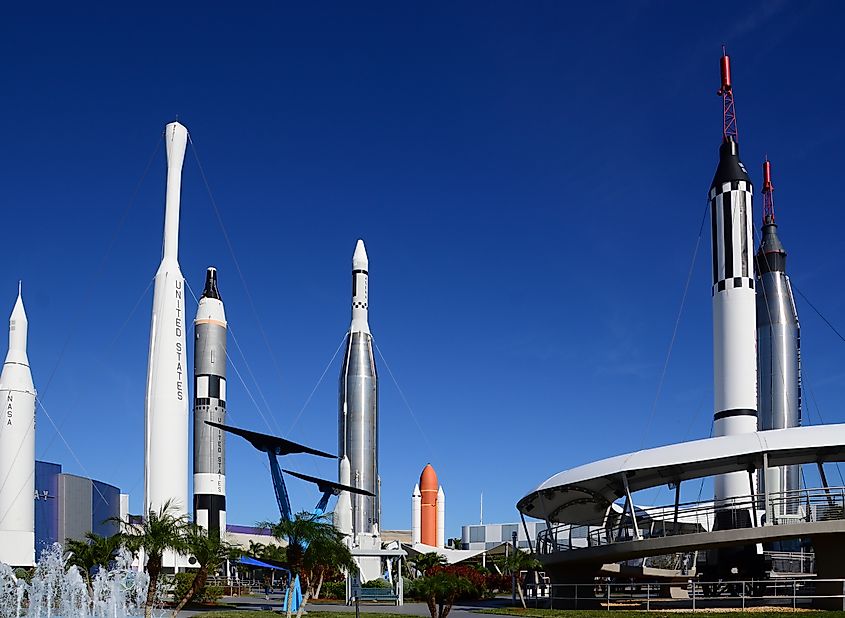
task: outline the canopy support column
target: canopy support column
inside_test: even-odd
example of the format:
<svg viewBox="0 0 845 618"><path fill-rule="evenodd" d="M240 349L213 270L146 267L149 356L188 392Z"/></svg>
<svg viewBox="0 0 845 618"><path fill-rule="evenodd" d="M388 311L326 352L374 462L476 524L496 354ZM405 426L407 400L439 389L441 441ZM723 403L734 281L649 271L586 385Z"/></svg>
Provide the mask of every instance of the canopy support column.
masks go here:
<svg viewBox="0 0 845 618"><path fill-rule="evenodd" d="M772 504L769 483L766 482L768 467L768 452L763 452L763 466L761 473L763 476L762 482L764 491L764 507L766 520L765 525L772 525L775 523L773 519L773 506Z"/></svg>
<svg viewBox="0 0 845 618"><path fill-rule="evenodd" d="M622 478L626 496L626 501L629 507L631 517L634 529L636 539L641 540L641 536L635 513L635 506L631 494L627 478L627 474L623 472Z"/></svg>
<svg viewBox="0 0 845 618"><path fill-rule="evenodd" d="M675 499L674 503L673 524L673 534L677 535L679 531L678 516L679 518L679 508L680 494L681 482L677 481L675 484Z"/></svg>
<svg viewBox="0 0 845 618"><path fill-rule="evenodd" d="M834 502L832 497L830 493L828 481L821 461L818 461L817 464L818 471L823 485L829 506L833 506Z"/></svg>
<svg viewBox="0 0 845 618"><path fill-rule="evenodd" d="M749 467L748 473L750 492L750 504L754 527L758 527L759 525L757 510L757 503L755 498L756 494L756 490L754 482L754 469Z"/></svg>

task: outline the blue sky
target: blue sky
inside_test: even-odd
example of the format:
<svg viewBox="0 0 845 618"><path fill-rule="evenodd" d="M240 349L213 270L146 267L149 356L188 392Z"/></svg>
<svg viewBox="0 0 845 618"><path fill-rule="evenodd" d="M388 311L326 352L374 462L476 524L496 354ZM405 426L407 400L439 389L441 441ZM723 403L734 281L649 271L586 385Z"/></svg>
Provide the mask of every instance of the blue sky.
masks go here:
<svg viewBox="0 0 845 618"><path fill-rule="evenodd" d="M845 329L845 295L840 284L842 189L843 8L832 2L669 3L517 3L327 2L302 4L166 5L139 8L47 6L7 8L0 29L5 84L0 93L0 200L4 215L4 257L0 271L0 305L11 309L18 279L23 278L34 380L50 418L38 411L37 455L130 491L133 511L140 510L143 491L143 400L153 275L160 259L165 165L159 142L163 125L177 116L188 128L234 251L229 251L192 150L184 170L180 263L190 286L199 290L206 265L217 265L229 322L244 355L229 341L246 389L230 367L229 406L231 423L276 432L329 451L336 448L338 357L299 414L349 326L350 259L357 237L365 238L370 256L371 324L379 349L401 387L401 395L381 358L381 460L383 528L409 528L411 490L426 462L434 464L447 495L447 533L478 520L479 494L484 491L485 521L514 520L516 500L546 477L564 468L632 449L709 436L713 413L708 230L701 239L662 392L655 398L696 243L720 136L718 59L723 41L732 54L741 154L758 185L764 154L773 161L776 211L793 281L832 322ZM843 344L800 299L807 420L843 421ZM245 443L228 441L229 521L248 524L277 515L264 465ZM334 464L301 457L285 463L307 473L334 476ZM292 499L304 508L316 499L311 489L291 480Z"/></svg>

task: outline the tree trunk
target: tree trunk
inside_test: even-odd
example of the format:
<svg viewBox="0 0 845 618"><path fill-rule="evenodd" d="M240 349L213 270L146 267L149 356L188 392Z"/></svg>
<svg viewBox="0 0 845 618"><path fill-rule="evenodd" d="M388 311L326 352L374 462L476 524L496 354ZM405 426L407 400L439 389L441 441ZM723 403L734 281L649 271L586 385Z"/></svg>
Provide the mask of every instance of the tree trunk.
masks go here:
<svg viewBox="0 0 845 618"><path fill-rule="evenodd" d="M433 595L426 599L426 603L430 612L431 618L438 618L438 609L435 597Z"/></svg>
<svg viewBox="0 0 845 618"><path fill-rule="evenodd" d="M305 607L307 603L311 596L311 592L312 588L310 584L306 586L306 590L303 596L302 602L297 610L296 618L301 618L304 612Z"/></svg>
<svg viewBox="0 0 845 618"><path fill-rule="evenodd" d="M285 609L287 618L291 618L292 612L293 595L295 578L292 572L291 574L290 572L288 585L287 590L286 608Z"/></svg>
<svg viewBox="0 0 845 618"><path fill-rule="evenodd" d="M188 590L181 600L180 599L172 613L172 618L176 618L178 612L182 610L185 606L205 585L207 581L209 571L207 566L201 566L196 574L192 583Z"/></svg>
<svg viewBox="0 0 845 618"><path fill-rule="evenodd" d="M321 569L315 593L313 598L315 599L319 599L319 597L321 589L324 579L324 573Z"/></svg>
<svg viewBox="0 0 845 618"><path fill-rule="evenodd" d="M146 568L149 578L149 584L144 609L144 614L145 618L152 618L152 611L155 600L157 588L157 582L161 569L161 556L150 556L147 562Z"/></svg>
<svg viewBox="0 0 845 618"><path fill-rule="evenodd" d="M438 618L446 618L452 609L453 601L445 601L440 603L438 615Z"/></svg>
<svg viewBox="0 0 845 618"><path fill-rule="evenodd" d="M521 582L521 581L517 576L516 581L516 583L518 595L520 599L523 609L526 609L526 605L523 593Z"/></svg>

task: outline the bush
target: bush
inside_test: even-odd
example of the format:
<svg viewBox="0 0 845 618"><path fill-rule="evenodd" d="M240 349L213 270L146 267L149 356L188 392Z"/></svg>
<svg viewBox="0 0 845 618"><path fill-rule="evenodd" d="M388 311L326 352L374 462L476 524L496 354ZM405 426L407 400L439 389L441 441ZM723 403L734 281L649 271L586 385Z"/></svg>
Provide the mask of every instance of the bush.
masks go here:
<svg viewBox="0 0 845 618"><path fill-rule="evenodd" d="M195 573L185 572L187 573L178 573L174 575L172 590L174 601L178 603L190 589L195 577ZM214 603L220 599L224 594L224 589L222 586L205 584L196 594L191 601L195 603Z"/></svg>
<svg viewBox="0 0 845 618"><path fill-rule="evenodd" d="M321 597L329 599L345 599L346 593L346 581L334 581L332 582L324 582L321 589Z"/></svg>
<svg viewBox="0 0 845 618"><path fill-rule="evenodd" d="M468 582L468 585L461 588L458 598L462 600L475 600L485 598L488 594L487 577L477 569L473 567L464 565L451 565L447 566L438 566L430 568L429 575L435 575L438 573L447 573L459 577Z"/></svg>
<svg viewBox="0 0 845 618"><path fill-rule="evenodd" d="M33 569L27 569L19 567L14 570L14 574L17 579L25 581L26 583L30 583L32 578L33 573Z"/></svg>
<svg viewBox="0 0 845 618"><path fill-rule="evenodd" d="M393 588L392 584L388 581L382 578L378 578L373 580L368 581L361 584L361 588L372 588L391 589Z"/></svg>

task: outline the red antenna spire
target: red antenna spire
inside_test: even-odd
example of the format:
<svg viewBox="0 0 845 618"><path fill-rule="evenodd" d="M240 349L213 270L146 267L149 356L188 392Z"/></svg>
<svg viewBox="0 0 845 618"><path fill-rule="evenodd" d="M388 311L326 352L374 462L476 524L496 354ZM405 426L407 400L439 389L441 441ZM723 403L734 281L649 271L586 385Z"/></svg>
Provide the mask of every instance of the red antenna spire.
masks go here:
<svg viewBox="0 0 845 618"><path fill-rule="evenodd" d="M738 144L738 135L730 71L730 58L726 52L724 44L722 47L723 55L720 60L721 78L721 86L717 94L723 98L723 139L727 142L729 138Z"/></svg>
<svg viewBox="0 0 845 618"><path fill-rule="evenodd" d="M771 179L771 165L767 157L763 165L763 187L762 191L763 203L763 207L762 212L764 225L774 223L773 187Z"/></svg>

